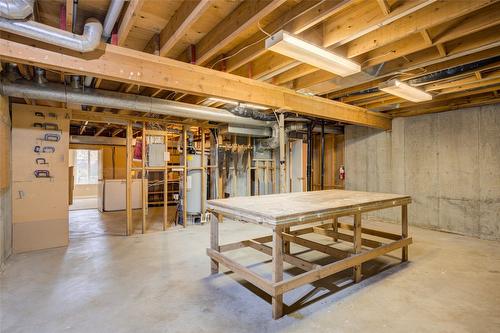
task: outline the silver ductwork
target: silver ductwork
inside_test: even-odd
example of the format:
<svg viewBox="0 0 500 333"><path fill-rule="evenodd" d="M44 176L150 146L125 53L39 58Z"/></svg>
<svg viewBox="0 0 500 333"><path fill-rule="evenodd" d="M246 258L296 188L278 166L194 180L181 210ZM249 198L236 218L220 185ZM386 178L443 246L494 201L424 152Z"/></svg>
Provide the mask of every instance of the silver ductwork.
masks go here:
<svg viewBox="0 0 500 333"><path fill-rule="evenodd" d="M10 82L3 78L0 82L0 94L13 97L56 101L71 104L87 105L108 108L121 109L166 115L232 124L236 124L251 127L272 126L269 122L240 117L232 114L226 110L191 104L161 99L152 97L122 93L97 89L85 88L85 90L72 88L61 84L50 83L39 85L27 80L18 80L14 82Z"/></svg>
<svg viewBox="0 0 500 333"><path fill-rule="evenodd" d="M99 44L103 29L101 23L95 19L88 19L85 24L83 35L78 35L59 29L33 21L18 21L0 17L0 30L23 36L32 39L73 50L80 52L90 52L97 48Z"/></svg>
<svg viewBox="0 0 500 333"><path fill-rule="evenodd" d="M106 40L110 37L111 37L112 32L116 22L120 14L125 2L125 0L111 0L104 22L103 26L103 30L102 37Z"/></svg>
<svg viewBox="0 0 500 333"><path fill-rule="evenodd" d="M279 148L279 126L277 122L274 122L272 129L272 136L269 138L260 140L258 143L257 150L258 152L262 152L266 150L271 150ZM307 129L307 124L299 123L292 123L285 126L285 138L287 138L289 133L293 131L301 131Z"/></svg>
<svg viewBox="0 0 500 333"><path fill-rule="evenodd" d="M24 19L33 13L34 0L2 0L0 3L0 16L9 19L17 20L20 19Z"/></svg>

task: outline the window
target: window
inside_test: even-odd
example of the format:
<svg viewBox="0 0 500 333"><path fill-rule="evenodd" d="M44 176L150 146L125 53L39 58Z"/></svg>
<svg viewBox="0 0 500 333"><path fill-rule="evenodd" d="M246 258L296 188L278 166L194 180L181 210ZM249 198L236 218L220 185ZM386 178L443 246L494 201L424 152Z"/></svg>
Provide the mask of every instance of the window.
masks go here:
<svg viewBox="0 0 500 333"><path fill-rule="evenodd" d="M98 169L99 165L98 160L98 150L86 150L78 149L74 151L74 156L75 180L75 184L97 184L98 180Z"/></svg>

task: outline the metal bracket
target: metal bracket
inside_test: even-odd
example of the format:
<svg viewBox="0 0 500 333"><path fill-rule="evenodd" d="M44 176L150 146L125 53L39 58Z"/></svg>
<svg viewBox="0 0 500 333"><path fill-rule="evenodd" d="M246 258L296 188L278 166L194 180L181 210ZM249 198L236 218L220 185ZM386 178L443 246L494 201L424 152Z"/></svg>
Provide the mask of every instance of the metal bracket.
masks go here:
<svg viewBox="0 0 500 333"><path fill-rule="evenodd" d="M55 148L51 146L45 146L47 147L43 147L42 152L45 153L55 153Z"/></svg>

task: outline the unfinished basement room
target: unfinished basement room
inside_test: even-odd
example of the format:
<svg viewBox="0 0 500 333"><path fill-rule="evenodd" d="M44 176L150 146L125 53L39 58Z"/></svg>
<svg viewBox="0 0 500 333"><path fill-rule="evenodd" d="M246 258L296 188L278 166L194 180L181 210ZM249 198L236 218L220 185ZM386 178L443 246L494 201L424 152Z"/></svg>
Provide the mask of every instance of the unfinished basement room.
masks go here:
<svg viewBox="0 0 500 333"><path fill-rule="evenodd" d="M0 333L117 332L257 332L500 332L500 0L0 0Z"/></svg>

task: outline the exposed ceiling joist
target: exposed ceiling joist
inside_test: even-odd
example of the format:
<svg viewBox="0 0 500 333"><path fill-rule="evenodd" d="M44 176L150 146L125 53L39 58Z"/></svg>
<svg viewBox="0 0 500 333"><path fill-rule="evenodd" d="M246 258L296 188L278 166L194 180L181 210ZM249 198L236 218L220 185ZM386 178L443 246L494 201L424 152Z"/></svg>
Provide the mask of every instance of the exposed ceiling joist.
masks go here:
<svg viewBox="0 0 500 333"><path fill-rule="evenodd" d="M100 46L96 51L84 55L51 47L43 49L41 44L33 41L28 45L16 41L0 38L0 59L19 63L32 64L40 67L96 77L149 87L181 91L187 93L208 96L214 96L291 110L306 115L350 123L386 129L391 128L391 120L380 114L369 112L364 109L346 104L317 97L305 96L296 92L266 83L248 79L198 66L108 44Z"/></svg>
<svg viewBox="0 0 500 333"><path fill-rule="evenodd" d="M194 1L187 1L183 2L165 27L160 33L160 50L159 54L162 56L170 56L169 53L176 44L197 19L210 7L211 3L209 0L196 0Z"/></svg>
<svg viewBox="0 0 500 333"><path fill-rule="evenodd" d="M144 3L145 0L130 0L126 11L123 17L118 30L118 45L122 46L125 45L128 36L131 30L135 20Z"/></svg>
<svg viewBox="0 0 500 333"><path fill-rule="evenodd" d="M224 19L213 29L196 44L196 64L203 64L208 61L238 36L243 31L256 24L262 19L285 2L287 0L255 0L251 1L243 1L229 16Z"/></svg>

